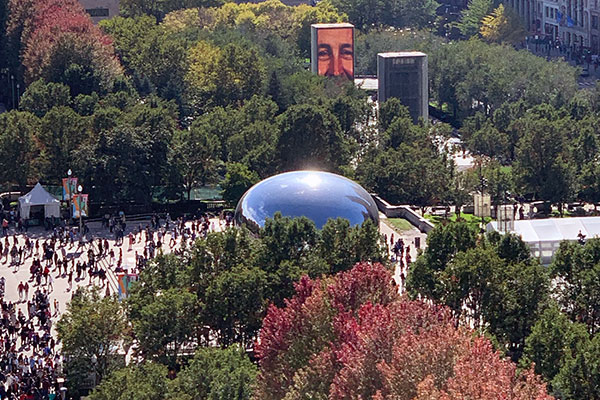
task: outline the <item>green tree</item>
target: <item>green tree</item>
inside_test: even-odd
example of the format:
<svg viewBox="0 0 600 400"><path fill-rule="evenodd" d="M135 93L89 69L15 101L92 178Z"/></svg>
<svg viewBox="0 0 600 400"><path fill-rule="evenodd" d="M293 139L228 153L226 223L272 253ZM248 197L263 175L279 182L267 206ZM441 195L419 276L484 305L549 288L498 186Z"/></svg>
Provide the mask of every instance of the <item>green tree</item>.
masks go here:
<svg viewBox="0 0 600 400"><path fill-rule="evenodd" d="M236 43L230 43L221 48L215 46L207 42L199 41L189 52L189 67L185 78L188 85L188 101L193 112L198 112L208 107L233 105L240 106L245 101L250 99L255 95L263 93L263 86L265 86L266 72L263 60L256 49L252 46L248 48Z"/></svg>
<svg viewBox="0 0 600 400"><path fill-rule="evenodd" d="M267 291L267 277L264 271L257 267L249 268L242 266L237 266L229 270L221 272L208 283L204 297L201 317L204 324L210 326L219 343L224 346L239 343L245 348L249 347L256 339L256 335L261 325L267 302L265 295Z"/></svg>
<svg viewBox="0 0 600 400"><path fill-rule="evenodd" d="M527 193L533 193L536 198L559 204L570 199L574 193L574 187L573 170L570 156L567 150L566 142L567 138L565 133L568 120L552 121L544 118L526 117L519 121L518 129L521 133L521 138L518 143L516 151L516 158L513 171L518 185Z"/></svg>
<svg viewBox="0 0 600 400"><path fill-rule="evenodd" d="M71 98L70 96L69 87L63 84L51 82L47 83L43 80L39 79L28 86L20 101L20 106L24 111L28 111L41 118L51 109L54 107L69 106Z"/></svg>
<svg viewBox="0 0 600 400"><path fill-rule="evenodd" d="M122 344L127 326L124 310L116 297L102 297L98 289L84 289L80 288L75 293L65 312L58 321L57 326L58 337L62 344L62 353L66 360L67 382L71 395L75 396L79 391L81 386L90 376L94 376L94 385L99 383L114 367L118 358L119 348Z"/></svg>
<svg viewBox="0 0 600 400"><path fill-rule="evenodd" d="M480 34L487 42L503 43L516 44L522 41L526 35L526 31L521 20L519 15L511 8L506 8L501 4L491 12L492 13L484 17L480 29Z"/></svg>
<svg viewBox="0 0 600 400"><path fill-rule="evenodd" d="M167 367L158 363L148 361L140 364L134 364L124 368L114 371L99 384L89 396L90 400L160 400L168 398L169 388L169 382L167 378Z"/></svg>
<svg viewBox="0 0 600 400"><path fill-rule="evenodd" d="M557 376L564 364L567 358L572 358L574 353L578 350L579 344L589 339L585 325L571 322L565 314L561 312L555 303L551 303L541 314L532 328L531 333L526 339L523 359L522 364L527 365L534 363L536 373L540 374L546 380L550 382Z"/></svg>
<svg viewBox="0 0 600 400"><path fill-rule="evenodd" d="M156 293L153 299L139 309L139 318L132 320L134 333L139 342L141 352L148 358L153 358L172 367L178 366L181 349L186 345L190 344L194 336L197 318L196 313L196 296L185 289L172 288Z"/></svg>
<svg viewBox="0 0 600 400"><path fill-rule="evenodd" d="M462 11L459 22L456 25L464 37L469 38L478 35L484 18L492 11L494 3L493 0L471 0L468 4L467 8Z"/></svg>
<svg viewBox="0 0 600 400"><path fill-rule="evenodd" d="M153 181L148 173L155 167L152 163L147 140L150 135L145 128L132 128L126 125L120 125L108 131L104 131L73 153L74 162L83 180L87 184L90 195L99 201L116 202L133 200L142 203L147 203L151 201Z"/></svg>
<svg viewBox="0 0 600 400"><path fill-rule="evenodd" d="M408 110L401 102L398 98L393 97L385 101L380 106L378 117L378 126L381 131L387 131L390 127L393 121L397 118L409 118Z"/></svg>
<svg viewBox="0 0 600 400"><path fill-rule="evenodd" d="M140 15L140 16L128 18L118 16L100 21L99 25L103 32L110 35L114 40L115 52L128 72L135 72L135 67L139 66L144 53L141 51L157 33L158 28L156 24L156 19L148 15Z"/></svg>
<svg viewBox="0 0 600 400"><path fill-rule="evenodd" d="M381 262L386 261L386 247L376 226L370 220L365 222L359 227L350 227L349 221L345 219L340 218L328 220L321 230L319 244L319 255L328 267L329 273L333 274L351 269L355 264L362 261Z"/></svg>
<svg viewBox="0 0 600 400"><path fill-rule="evenodd" d="M227 201L228 203L233 205L237 203L245 192L253 185L259 181L259 177L254 171L250 171L247 166L239 163L227 163L227 170L224 181L221 183L223 199Z"/></svg>
<svg viewBox="0 0 600 400"><path fill-rule="evenodd" d="M254 383L258 368L249 359L242 348L234 346L225 349L213 348L199 348L190 363L179 375L174 383L177 388L176 393L183 393L194 399L227 400L248 400L252 397Z"/></svg>
<svg viewBox="0 0 600 400"><path fill-rule="evenodd" d="M495 161L487 162L482 169L482 174L485 180L487 181L486 190L490 194L493 206L496 207L496 211L498 211L498 206L506 203L509 193L513 191L513 182L512 169L503 166Z"/></svg>
<svg viewBox="0 0 600 400"><path fill-rule="evenodd" d="M440 275L446 268L449 262L459 253L475 247L476 241L476 233L474 229L465 222L455 222L457 223L440 224L428 234L427 241L427 247L422 256L417 258L416 262L412 263L407 278L407 289L411 295L415 296L419 294L435 299L439 298L440 280Z"/></svg>
<svg viewBox="0 0 600 400"><path fill-rule="evenodd" d="M509 263L518 263L526 261L531 258L531 253L527 244L518 236L512 233L507 233L502 235L498 234L497 237L493 232L489 232L486 239L495 245L498 256Z"/></svg>
<svg viewBox="0 0 600 400"><path fill-rule="evenodd" d="M550 63L541 58L525 52L516 51L511 46L491 45L473 38L473 40L452 42L434 49L430 58L429 71L432 96L439 106L448 105L457 119L461 120L479 111L490 117L506 103L502 118L502 124L497 124L496 128L501 132L511 133L506 129L513 120L521 117L520 113L531 107L541 104L548 104L559 108L566 104L576 92L576 82L577 72L564 62Z"/></svg>
<svg viewBox="0 0 600 400"><path fill-rule="evenodd" d="M397 28L403 28L407 27L418 28L424 28L433 22L435 18L435 11L439 5L436 1L428 0L421 0L416 2L400 1L378 0L354 0L350 2L346 1L335 0L331 3L339 10L348 15L349 21L355 25L358 29L366 31L372 29L382 26L389 26Z"/></svg>
<svg viewBox="0 0 600 400"><path fill-rule="evenodd" d="M30 179L35 177L32 166L36 155L36 147L34 139L35 135L39 130L40 120L31 113L25 112L11 111L11 112L0 114L0 181L4 183L17 183L19 187L24 188Z"/></svg>
<svg viewBox="0 0 600 400"><path fill-rule="evenodd" d="M600 163L594 160L587 163L582 167L579 178L580 190L579 188L578 198L584 201L596 204L600 201Z"/></svg>
<svg viewBox="0 0 600 400"><path fill-rule="evenodd" d="M141 19L138 28L145 39L136 41L130 50L126 39L122 40L123 52L129 51L129 68L133 73L135 77L142 78L142 82L146 79L160 96L167 100L176 100L183 103L184 79L188 64L186 48L183 41L173 37L165 35L161 30L151 28L152 21ZM142 90L143 83L137 86Z"/></svg>
<svg viewBox="0 0 600 400"><path fill-rule="evenodd" d="M600 272L600 239L592 238L587 240L584 246L576 242L561 242L560 247L556 252L550 267L551 276L555 279L560 279L562 284L555 289L557 301L561 308L569 317L573 321L585 323L588 327L590 333L596 333L600 327L600 287L597 277Z"/></svg>
<svg viewBox="0 0 600 400"><path fill-rule="evenodd" d="M286 170L291 170L307 168L321 168L336 170L348 161L348 154L347 143L342 135L339 122L331 112L320 106L306 105L291 106L288 110L278 117L278 122L281 132L277 146L281 169Z"/></svg>
<svg viewBox="0 0 600 400"><path fill-rule="evenodd" d="M277 113L277 105L272 101L266 98L258 96L254 96L238 110L229 109L224 117L226 118L225 127L221 132L226 141L226 157L229 162L238 162L246 165L251 170L257 172L260 177L265 178L276 172L276 153L275 148L279 134L279 129L274 120Z"/></svg>
<svg viewBox="0 0 600 400"><path fill-rule="evenodd" d="M490 122L486 122L483 126L467 138L466 143L468 147L474 154L487 156L495 159L502 160L506 158L508 153L509 141L508 135L500 131Z"/></svg>
<svg viewBox="0 0 600 400"><path fill-rule="evenodd" d="M356 175L360 182L370 190L372 190L393 204L409 204L419 206L423 209L428 206L442 203L452 197L450 191L454 166L452 161L444 153L440 154L438 149L428 138L425 137L418 141L401 143L397 149L390 148L386 150L375 148L369 150L357 167Z"/></svg>
<svg viewBox="0 0 600 400"><path fill-rule="evenodd" d="M164 184L171 171L172 166L169 163L169 156L174 133L177 127L178 119L178 112L175 103L172 101L167 102L155 96L152 96L143 103L137 104L131 108L131 110L122 116L124 121L137 129L140 141L145 143L147 149L145 153L140 153L147 155L149 162L145 173L150 182L151 187L156 187Z"/></svg>
<svg viewBox="0 0 600 400"><path fill-rule="evenodd" d="M358 143L366 143L369 139L369 135L371 130L367 127L372 118L372 107L366 102L366 98L360 93L351 92L338 97L333 100L330 107L331 111L338 120L343 133L345 137L351 138L355 139Z"/></svg>
<svg viewBox="0 0 600 400"><path fill-rule="evenodd" d="M39 172L41 177L50 181L57 181L63 177L66 171L74 165L76 160L75 153L83 141L87 138L89 130L89 124L86 118L82 117L70 108L66 107L54 107L45 114L41 121L39 132L35 135L40 147L40 155L36 160L36 167Z"/></svg>
<svg viewBox="0 0 600 400"><path fill-rule="evenodd" d="M475 247L459 253L451 260L441 274L441 301L452 309L457 319L466 312L468 324L472 324L476 327L482 327L484 322L483 315L486 306L490 304L490 298L496 288L493 286L497 283L497 274L505 265L492 248Z"/></svg>
<svg viewBox="0 0 600 400"><path fill-rule="evenodd" d="M592 399L600 396L600 335L595 335L592 339L575 341L572 353L566 352L562 366L559 372L554 378L552 382L553 391L562 399L568 400L585 399Z"/></svg>
<svg viewBox="0 0 600 400"><path fill-rule="evenodd" d="M538 319L543 307L549 299L550 281L546 268L537 261L528 259L520 262L511 262L510 257L505 259L505 264L497 273L496 283L492 288L492 294L489 302L483 310L484 319L489 325L488 329L500 343L504 344L508 355L516 362L521 358L525 347L526 338L530 335L532 328ZM497 252L502 249L498 247Z"/></svg>
<svg viewBox="0 0 600 400"><path fill-rule="evenodd" d="M216 77L218 83L215 95L215 100L218 105L239 104L255 95L262 93L266 74L264 62L255 48L247 48L237 44L232 43L222 48L219 59L218 58Z"/></svg>
<svg viewBox="0 0 600 400"><path fill-rule="evenodd" d="M166 0L162 1L148 0L122 0L120 4L121 13L126 16L131 17L147 15L151 15L160 21L168 13L172 11L185 8L202 7L213 7L222 4L222 2L218 0Z"/></svg>
<svg viewBox="0 0 600 400"><path fill-rule="evenodd" d="M191 196L191 191L195 185L204 185L215 179L219 160L218 155L220 148L220 143L218 137L209 132L204 131L193 126L188 130L177 130L173 140L173 153L174 164L183 178L183 183L189 201Z"/></svg>

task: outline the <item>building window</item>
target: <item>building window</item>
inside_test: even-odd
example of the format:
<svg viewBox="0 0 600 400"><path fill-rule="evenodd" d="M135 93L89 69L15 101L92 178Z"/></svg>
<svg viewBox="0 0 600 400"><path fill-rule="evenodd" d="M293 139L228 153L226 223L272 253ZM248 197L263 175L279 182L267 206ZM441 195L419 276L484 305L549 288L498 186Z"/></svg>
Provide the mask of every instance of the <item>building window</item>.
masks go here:
<svg viewBox="0 0 600 400"><path fill-rule="evenodd" d="M598 16L596 15L592 15L592 17L591 24L593 29L598 29Z"/></svg>
<svg viewBox="0 0 600 400"><path fill-rule="evenodd" d="M92 17L108 17L109 15L109 9L107 8L96 8L92 9L86 9L86 12Z"/></svg>

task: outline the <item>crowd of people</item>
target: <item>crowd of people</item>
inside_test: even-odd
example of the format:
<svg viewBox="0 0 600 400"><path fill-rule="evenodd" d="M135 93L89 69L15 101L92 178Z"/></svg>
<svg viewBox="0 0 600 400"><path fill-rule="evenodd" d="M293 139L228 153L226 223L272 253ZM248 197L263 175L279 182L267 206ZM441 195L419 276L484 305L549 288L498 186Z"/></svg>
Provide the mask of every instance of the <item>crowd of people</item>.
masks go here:
<svg viewBox="0 0 600 400"><path fill-rule="evenodd" d="M80 233L78 226L70 227L65 224L55 224L51 230L43 234L28 232L23 229L17 218L2 217L7 223L4 238L0 239L0 268L4 266L0 279L0 301L2 312L0 331L0 399L59 399L66 389L56 382L63 372L59 345L52 333L52 325L60 315L60 304L53 294L57 280L67 280L66 291L73 293L76 285L95 285L107 288L106 294L114 294L117 279L113 276L114 286L109 284L110 276L121 273L138 274L147 264L148 260L163 252L183 252L187 246L198 238L204 237L212 230L217 230L232 224L232 217L224 218L218 226L206 215L190 218L179 218L172 220L168 213L162 218L157 214L126 232L125 218L123 214L102 220L102 229L91 232L86 224ZM29 279L18 282L17 290L18 298L9 302L4 295L5 276L9 278L25 267L29 268ZM135 263L127 262L126 253L135 253Z"/></svg>
<svg viewBox="0 0 600 400"><path fill-rule="evenodd" d="M57 378L62 374L62 359L55 340L51 333L52 323L52 316L56 315L57 303L53 314L47 289L38 287L30 299L28 288L24 288L19 284L19 301L14 303L1 298L0 305L2 312L0 323L0 399L38 400L47 399L55 399L63 390ZM18 306L21 302L26 308L26 315Z"/></svg>

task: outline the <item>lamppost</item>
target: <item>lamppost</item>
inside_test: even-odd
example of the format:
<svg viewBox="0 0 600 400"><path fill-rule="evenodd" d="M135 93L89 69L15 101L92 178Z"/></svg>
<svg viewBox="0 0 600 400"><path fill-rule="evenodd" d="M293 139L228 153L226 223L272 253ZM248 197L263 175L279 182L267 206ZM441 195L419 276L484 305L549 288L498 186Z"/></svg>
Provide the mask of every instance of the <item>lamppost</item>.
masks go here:
<svg viewBox="0 0 600 400"><path fill-rule="evenodd" d="M82 185L78 185L78 190L79 196L78 195L79 214L79 220L80 234L83 235L82 224L82 216L81 197L81 193L83 192L83 188Z"/></svg>
<svg viewBox="0 0 600 400"><path fill-rule="evenodd" d="M16 87L17 89L16 104L16 108L20 107L19 106L20 96L20 83L17 83Z"/></svg>
<svg viewBox="0 0 600 400"><path fill-rule="evenodd" d="M14 79L14 75L11 74L10 78L11 80L11 84L12 102L12 107L14 110L15 106L15 96Z"/></svg>
<svg viewBox="0 0 600 400"><path fill-rule="evenodd" d="M68 189L68 196L67 200L69 215L72 213L72 202L71 204L73 194L70 189L71 187L71 182L72 170L68 169L67 173L68 177L66 187L64 190L66 195Z"/></svg>

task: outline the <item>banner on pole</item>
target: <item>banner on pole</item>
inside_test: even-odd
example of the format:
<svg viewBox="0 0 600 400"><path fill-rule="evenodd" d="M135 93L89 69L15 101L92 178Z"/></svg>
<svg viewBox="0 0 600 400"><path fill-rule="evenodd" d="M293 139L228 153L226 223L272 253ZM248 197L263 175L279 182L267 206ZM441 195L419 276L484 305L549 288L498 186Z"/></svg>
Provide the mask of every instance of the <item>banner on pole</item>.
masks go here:
<svg viewBox="0 0 600 400"><path fill-rule="evenodd" d="M62 181L63 200L68 201L72 199L76 192L77 182L78 182L78 178L74 177L69 177L71 178L63 178Z"/></svg>
<svg viewBox="0 0 600 400"><path fill-rule="evenodd" d="M123 273L117 275L118 285L118 294L119 300L123 300L127 298L132 285L134 282L138 281L139 278L137 274L127 274Z"/></svg>
<svg viewBox="0 0 600 400"><path fill-rule="evenodd" d="M80 216L84 217L88 217L88 194L74 194L72 197L72 210L73 218L79 218Z"/></svg>

